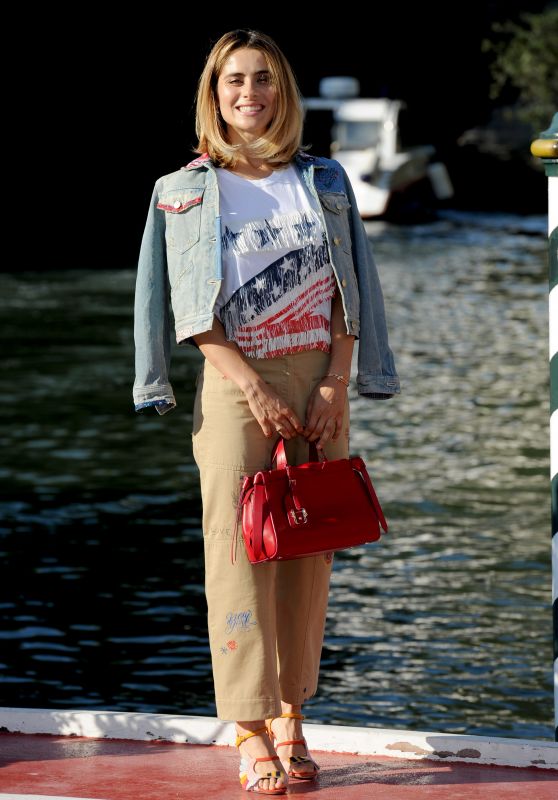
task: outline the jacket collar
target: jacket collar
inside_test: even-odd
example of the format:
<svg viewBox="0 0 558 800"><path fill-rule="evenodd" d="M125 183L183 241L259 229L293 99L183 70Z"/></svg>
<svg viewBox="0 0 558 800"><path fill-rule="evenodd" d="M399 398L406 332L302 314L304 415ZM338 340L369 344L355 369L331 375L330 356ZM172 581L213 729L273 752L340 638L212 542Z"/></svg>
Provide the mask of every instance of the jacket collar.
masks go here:
<svg viewBox="0 0 558 800"><path fill-rule="evenodd" d="M294 160L297 165L302 168L311 166L312 165L317 168L324 168L325 165L320 157L313 156L301 151L300 151L295 154ZM185 170L190 170L200 168L210 168L213 166L213 162L208 153L204 153L181 168Z"/></svg>
<svg viewBox="0 0 558 800"><path fill-rule="evenodd" d="M213 163L208 153L203 153L198 157L190 162L186 165L181 168L185 170L195 169L201 167L209 167Z"/></svg>

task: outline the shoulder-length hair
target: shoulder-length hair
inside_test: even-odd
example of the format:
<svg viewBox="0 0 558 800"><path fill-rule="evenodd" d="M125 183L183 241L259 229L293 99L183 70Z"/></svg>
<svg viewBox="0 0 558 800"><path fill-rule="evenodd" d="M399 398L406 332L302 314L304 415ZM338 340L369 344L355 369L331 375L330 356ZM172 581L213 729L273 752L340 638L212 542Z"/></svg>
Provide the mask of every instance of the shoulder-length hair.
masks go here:
<svg viewBox="0 0 558 800"><path fill-rule="evenodd" d="M300 91L292 69L286 58L275 42L268 36L258 31L239 29L224 34L215 44L209 54L199 80L196 98L196 131L198 142L195 152L208 154L217 165L226 167L234 165L238 158L237 151L242 146L244 151L248 150L252 157L266 159L271 166L278 168L289 163L301 148L302 132L304 116ZM233 52L242 48L251 48L261 51L265 57L270 74L270 80L276 89L276 104L274 117L264 135L249 145L233 145L227 139L226 124L221 116L217 94L217 82L226 61Z"/></svg>

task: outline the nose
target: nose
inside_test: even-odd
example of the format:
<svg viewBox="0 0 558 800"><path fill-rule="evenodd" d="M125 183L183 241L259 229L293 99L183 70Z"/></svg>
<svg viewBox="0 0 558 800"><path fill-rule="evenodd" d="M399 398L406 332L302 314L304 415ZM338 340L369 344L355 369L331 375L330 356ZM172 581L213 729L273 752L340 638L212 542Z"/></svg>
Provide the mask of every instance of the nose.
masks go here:
<svg viewBox="0 0 558 800"><path fill-rule="evenodd" d="M253 78L247 77L244 83L243 90L243 94L247 97L251 97L257 94L257 90L258 86L256 77Z"/></svg>

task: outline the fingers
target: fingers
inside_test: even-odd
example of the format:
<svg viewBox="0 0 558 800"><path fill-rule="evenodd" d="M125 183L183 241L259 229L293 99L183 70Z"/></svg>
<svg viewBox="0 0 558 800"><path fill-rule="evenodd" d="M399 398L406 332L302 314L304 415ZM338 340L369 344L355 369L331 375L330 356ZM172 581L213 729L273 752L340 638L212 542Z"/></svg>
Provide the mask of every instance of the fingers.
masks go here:
<svg viewBox="0 0 558 800"><path fill-rule="evenodd" d="M293 438L300 434L302 434L304 430L302 425L294 413L294 412L282 414L279 418L272 422L275 426L275 431L284 438L287 439Z"/></svg>
<svg viewBox="0 0 558 800"><path fill-rule="evenodd" d="M263 419L257 419L258 422L266 438L272 437L275 431L273 427L267 420Z"/></svg>
<svg viewBox="0 0 558 800"><path fill-rule="evenodd" d="M295 411L290 411L288 418L291 425L294 429L296 431L296 435L301 435L304 431L304 427L301 421L298 417L294 412Z"/></svg>
<svg viewBox="0 0 558 800"><path fill-rule="evenodd" d="M339 437L343 420L344 400L335 387L327 387L320 385L312 394L307 405L305 435L308 441L314 442L320 450L329 440L335 440Z"/></svg>
<svg viewBox="0 0 558 800"><path fill-rule="evenodd" d="M268 438L278 434L287 439L293 438L305 431L298 416L270 386L257 387L257 389L247 395L248 403L253 414L260 426L264 435Z"/></svg>
<svg viewBox="0 0 558 800"><path fill-rule="evenodd" d="M317 449L322 449L332 437L335 431L336 424L334 419L331 418L326 421L318 440L316 444Z"/></svg>
<svg viewBox="0 0 558 800"><path fill-rule="evenodd" d="M280 411L271 412L266 416L258 418L259 423L265 436L269 438L276 435L280 435L286 439L296 438L296 436L304 434L304 428L298 417L292 410L289 409L282 412Z"/></svg>
<svg viewBox="0 0 558 800"><path fill-rule="evenodd" d="M339 414L338 416L322 417L313 425L311 420L306 429L306 437L308 441L315 442L318 449L323 449L324 445L330 440L334 441L337 440L340 434L342 425L342 418Z"/></svg>

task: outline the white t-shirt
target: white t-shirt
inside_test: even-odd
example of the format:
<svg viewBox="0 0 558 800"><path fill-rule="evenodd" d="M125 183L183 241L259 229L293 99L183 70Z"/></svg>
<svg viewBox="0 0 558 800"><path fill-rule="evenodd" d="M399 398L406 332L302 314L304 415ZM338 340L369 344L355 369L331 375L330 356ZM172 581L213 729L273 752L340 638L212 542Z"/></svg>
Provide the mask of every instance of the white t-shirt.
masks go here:
<svg viewBox="0 0 558 800"><path fill-rule="evenodd" d="M250 357L268 358L310 349L330 350L331 299L335 292L335 278L329 259L326 237L316 206L317 201L301 181L295 168L291 165L262 179L249 180L221 168L217 169L222 227L223 279L215 310L224 326L227 339L235 341L243 352Z"/></svg>

